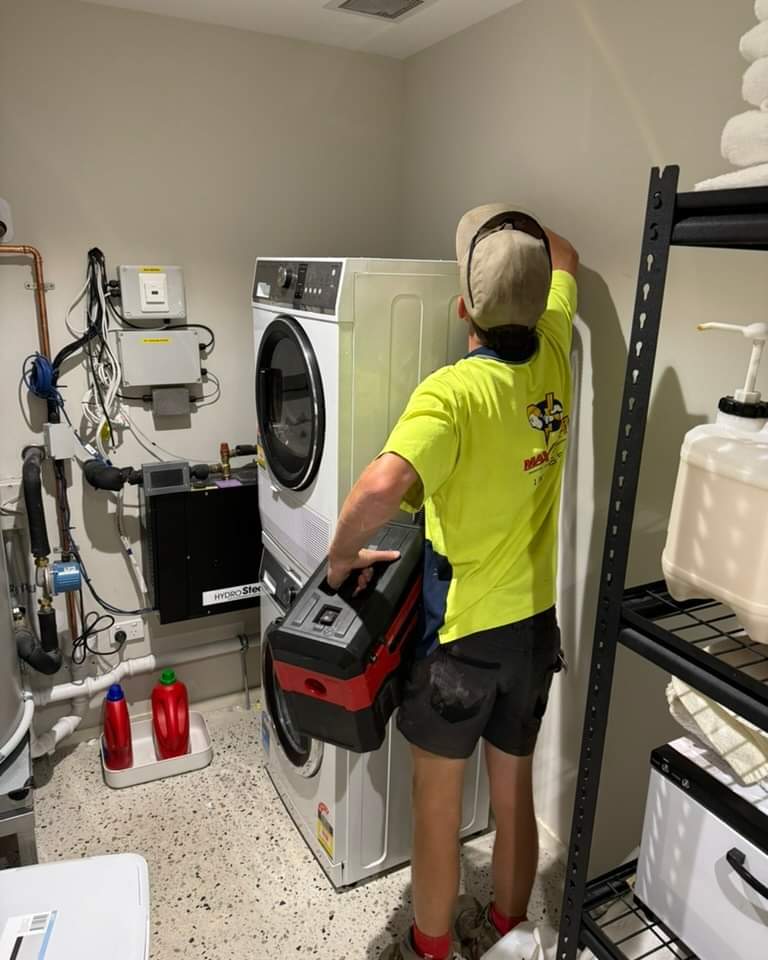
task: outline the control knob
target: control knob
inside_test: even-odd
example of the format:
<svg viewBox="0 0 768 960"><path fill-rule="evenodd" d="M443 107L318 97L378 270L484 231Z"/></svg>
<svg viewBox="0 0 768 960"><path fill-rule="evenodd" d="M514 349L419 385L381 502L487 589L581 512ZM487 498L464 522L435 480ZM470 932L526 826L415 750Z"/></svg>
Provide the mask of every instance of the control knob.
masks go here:
<svg viewBox="0 0 768 960"><path fill-rule="evenodd" d="M293 277L293 272L290 266L284 265L281 264L278 268L277 273L277 282L280 288L288 288L291 284Z"/></svg>

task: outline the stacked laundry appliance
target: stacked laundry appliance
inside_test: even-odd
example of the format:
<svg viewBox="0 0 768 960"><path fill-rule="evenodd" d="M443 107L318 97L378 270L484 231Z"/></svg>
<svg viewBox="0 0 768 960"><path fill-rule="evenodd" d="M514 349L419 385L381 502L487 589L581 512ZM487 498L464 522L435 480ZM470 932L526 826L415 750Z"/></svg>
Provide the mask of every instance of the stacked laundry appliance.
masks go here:
<svg viewBox="0 0 768 960"><path fill-rule="evenodd" d="M252 298L256 359L256 401L259 429L259 498L264 547L261 574L262 657L262 741L267 771L291 816L334 886L350 885L408 861L410 853L410 759L407 745L391 720L383 745L375 752L359 755L305 736L298 729L276 675L266 628L284 613L329 549L340 507L359 473L378 453L416 385L431 372L463 355L467 330L457 316L458 270L454 262L355 259L259 259L256 264ZM465 837L488 828L489 802L486 774L479 749L467 765L462 833Z"/></svg>

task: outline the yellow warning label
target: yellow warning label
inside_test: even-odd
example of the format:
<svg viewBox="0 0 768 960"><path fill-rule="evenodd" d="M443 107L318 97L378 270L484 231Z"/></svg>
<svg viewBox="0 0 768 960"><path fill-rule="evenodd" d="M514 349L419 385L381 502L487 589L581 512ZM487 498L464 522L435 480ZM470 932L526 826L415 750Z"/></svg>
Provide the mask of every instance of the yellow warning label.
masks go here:
<svg viewBox="0 0 768 960"><path fill-rule="evenodd" d="M329 809L322 801L318 806L317 833L317 837L318 841L330 858L333 859L334 851L334 831L329 819Z"/></svg>
<svg viewBox="0 0 768 960"><path fill-rule="evenodd" d="M139 268L140 272L145 273L163 273L163 267L151 266L143 266Z"/></svg>
<svg viewBox="0 0 768 960"><path fill-rule="evenodd" d="M143 338L142 342L148 344L167 344L171 342L169 338Z"/></svg>

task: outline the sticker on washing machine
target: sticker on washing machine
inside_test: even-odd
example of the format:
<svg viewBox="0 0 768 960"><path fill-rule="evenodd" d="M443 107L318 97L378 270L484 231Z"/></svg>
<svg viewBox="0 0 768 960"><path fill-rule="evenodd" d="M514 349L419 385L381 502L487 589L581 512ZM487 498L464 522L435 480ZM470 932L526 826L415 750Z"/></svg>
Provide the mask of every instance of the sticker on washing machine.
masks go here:
<svg viewBox="0 0 768 960"><path fill-rule="evenodd" d="M204 607L250 599L250 598L259 596L260 590L259 582L251 583L202 592L202 604Z"/></svg>
<svg viewBox="0 0 768 960"><path fill-rule="evenodd" d="M266 469L266 460L263 446L259 437L257 441L256 448L256 460L257 466L263 469Z"/></svg>
<svg viewBox="0 0 768 960"><path fill-rule="evenodd" d="M330 813L329 809L322 801L318 806L317 829L317 837L318 841L330 858L333 859L334 853L334 831L333 826L330 821Z"/></svg>
<svg viewBox="0 0 768 960"><path fill-rule="evenodd" d="M44 960L52 934L58 911L47 911L34 914L21 915L10 917L5 924L0 935L0 960Z"/></svg>
<svg viewBox="0 0 768 960"><path fill-rule="evenodd" d="M268 721L266 715L262 713L261 722L261 739L263 752L268 756L270 752L270 731Z"/></svg>

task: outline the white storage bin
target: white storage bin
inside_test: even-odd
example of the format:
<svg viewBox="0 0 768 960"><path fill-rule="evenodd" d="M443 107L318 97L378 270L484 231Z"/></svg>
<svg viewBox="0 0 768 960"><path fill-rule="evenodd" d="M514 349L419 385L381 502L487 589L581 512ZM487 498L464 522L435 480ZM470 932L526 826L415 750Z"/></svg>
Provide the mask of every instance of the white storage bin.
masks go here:
<svg viewBox="0 0 768 960"><path fill-rule="evenodd" d="M768 957L768 842L768 783L747 788L736 784L732 775L721 768L715 755L685 737L654 751L635 893L637 898L702 960L744 960ZM744 869L752 875L752 879L742 876Z"/></svg>
<svg viewBox="0 0 768 960"><path fill-rule="evenodd" d="M150 949L150 891L147 864L141 856L128 853L41 864L0 871L0 957L21 960L113 960L148 960Z"/></svg>

